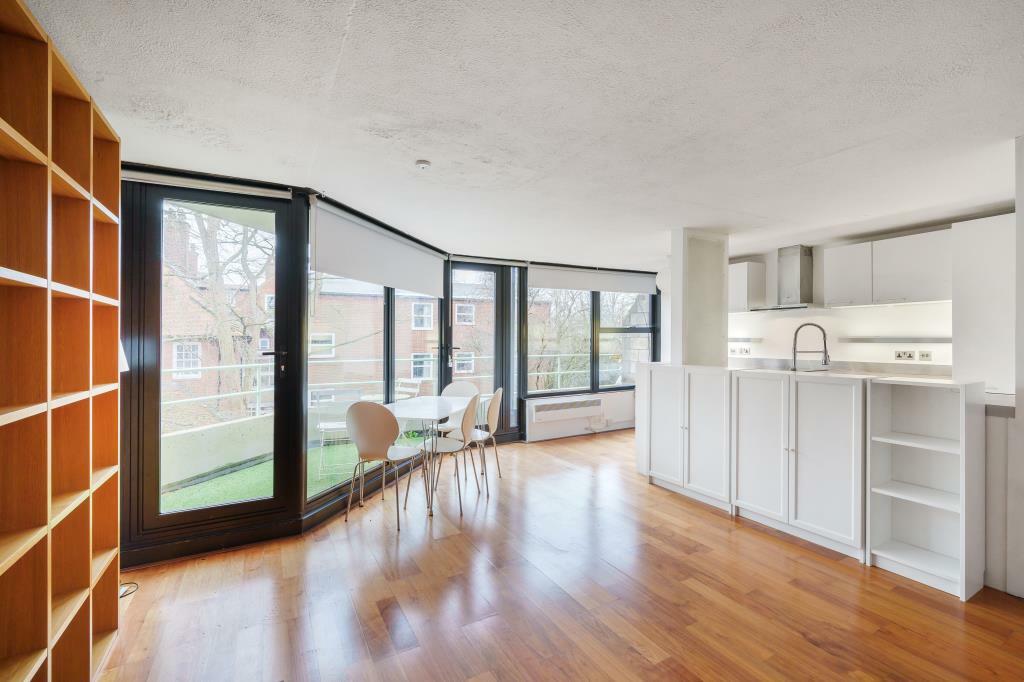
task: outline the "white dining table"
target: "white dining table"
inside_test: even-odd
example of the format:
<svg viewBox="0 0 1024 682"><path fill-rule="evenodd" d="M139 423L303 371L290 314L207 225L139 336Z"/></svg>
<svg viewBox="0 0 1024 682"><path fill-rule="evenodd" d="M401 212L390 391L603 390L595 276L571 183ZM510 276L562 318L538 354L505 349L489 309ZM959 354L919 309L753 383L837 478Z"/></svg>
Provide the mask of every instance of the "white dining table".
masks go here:
<svg viewBox="0 0 1024 682"><path fill-rule="evenodd" d="M423 425L421 432L423 433L424 453L423 471L426 482L426 491L428 514L433 516L433 506L434 478L438 475L433 464L434 452L438 435L437 426L439 422L465 410L470 400L468 397L420 396L385 404L398 420L420 421ZM426 443L431 440L430 446Z"/></svg>

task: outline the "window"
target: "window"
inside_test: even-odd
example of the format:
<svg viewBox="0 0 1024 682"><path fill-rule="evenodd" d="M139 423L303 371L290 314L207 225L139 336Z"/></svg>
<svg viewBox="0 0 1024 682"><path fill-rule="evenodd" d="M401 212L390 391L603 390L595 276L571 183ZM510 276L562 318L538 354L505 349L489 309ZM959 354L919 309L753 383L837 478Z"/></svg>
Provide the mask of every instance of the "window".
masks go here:
<svg viewBox="0 0 1024 682"><path fill-rule="evenodd" d="M635 375L638 363L651 361L651 335L647 333L601 333L599 337L599 388L635 386Z"/></svg>
<svg viewBox="0 0 1024 682"><path fill-rule="evenodd" d="M651 295L642 294L607 292L600 292L600 327L605 328L649 328L651 324Z"/></svg>
<svg viewBox="0 0 1024 682"><path fill-rule="evenodd" d="M412 305L412 330L433 330L433 315L434 303L414 302Z"/></svg>
<svg viewBox="0 0 1024 682"><path fill-rule="evenodd" d="M530 287L528 291L527 310L527 392L535 394L540 393L594 391L605 389L628 388L634 386L637 364L653 360L654 334L653 296L645 294L541 288ZM592 329L597 334L592 343Z"/></svg>
<svg viewBox="0 0 1024 682"><path fill-rule="evenodd" d="M308 386L306 494L308 500L349 481L357 455L344 427L348 408L357 401L383 402L385 398L385 290L383 286L312 270L308 277L308 326L310 330L307 368ZM405 335L413 335L406 320L404 330ZM401 307L408 315L412 308L406 305Z"/></svg>
<svg viewBox="0 0 1024 682"><path fill-rule="evenodd" d="M393 353L392 398L397 400L426 395L436 395L438 389L437 374L437 362L440 344L440 326L433 323L440 318L440 304L438 299L408 291L396 289L394 293L394 330L392 344Z"/></svg>
<svg viewBox="0 0 1024 682"><path fill-rule="evenodd" d="M433 374L434 355L428 353L412 353L411 358L411 378L416 379L433 379Z"/></svg>
<svg viewBox="0 0 1024 682"><path fill-rule="evenodd" d="M454 365L453 369L453 373L458 374L472 374L475 370L475 354L471 351L458 351L453 354Z"/></svg>
<svg viewBox="0 0 1024 682"><path fill-rule="evenodd" d="M335 402L335 391L332 389L311 389L309 392L309 407L316 407L327 403L331 403Z"/></svg>
<svg viewBox="0 0 1024 682"><path fill-rule="evenodd" d="M260 337L258 346L260 351L267 351L271 350L271 340L266 337Z"/></svg>
<svg viewBox="0 0 1024 682"><path fill-rule="evenodd" d="M635 376L638 363L649 362L652 358L653 337L652 296L646 294L607 292L598 293L600 301L598 351L598 388L631 387L635 385Z"/></svg>
<svg viewBox="0 0 1024 682"><path fill-rule="evenodd" d="M528 291L527 308L528 341L527 354L527 391L536 393L549 392L589 390L591 386L591 365L592 293L589 291L530 287Z"/></svg>
<svg viewBox="0 0 1024 682"><path fill-rule="evenodd" d="M308 357L312 359L327 359L334 358L336 354L335 349L335 333L310 332L309 337L309 353Z"/></svg>
<svg viewBox="0 0 1024 682"><path fill-rule="evenodd" d="M455 323L458 325L475 325L475 318L476 306L473 304L455 304Z"/></svg>
<svg viewBox="0 0 1024 682"><path fill-rule="evenodd" d="M173 379L199 379L202 373L198 370L202 367L201 360L201 346L199 342L175 342L173 346Z"/></svg>
<svg viewBox="0 0 1024 682"><path fill-rule="evenodd" d="M501 369L496 364L499 346L498 306L500 281L498 268L473 264L457 264L452 266L450 288L452 301L451 316L451 338L449 342L453 350L471 352L473 359L471 375L459 377L474 384L483 395L491 394L500 383L495 371ZM458 372L452 355L452 374Z"/></svg>
<svg viewBox="0 0 1024 682"><path fill-rule="evenodd" d="M269 294L265 296L265 310L270 311L274 310L276 307L276 294Z"/></svg>

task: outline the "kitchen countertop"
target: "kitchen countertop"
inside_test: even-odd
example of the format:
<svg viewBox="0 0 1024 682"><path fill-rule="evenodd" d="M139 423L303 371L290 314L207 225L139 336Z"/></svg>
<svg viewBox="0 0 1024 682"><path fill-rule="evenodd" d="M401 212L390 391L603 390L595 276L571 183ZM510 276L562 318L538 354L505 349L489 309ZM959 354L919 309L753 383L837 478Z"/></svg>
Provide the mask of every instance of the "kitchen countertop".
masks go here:
<svg viewBox="0 0 1024 682"><path fill-rule="evenodd" d="M820 372L799 371L800 374L852 379L889 379L895 381L901 381L956 386L966 383L951 378L948 374L928 373L909 373L903 374L898 371L899 365L886 364L870 365L871 369L861 367L844 369L840 368ZM986 416L1008 418L1015 418L1015 395L1011 394L985 392ZM726 369L733 371L785 374L795 374L794 370L786 369L791 363L786 360L751 358L747 362L758 363L763 362L778 365L773 367L759 367L747 365L730 364ZM948 367L928 366L932 372L949 371ZM647 363L656 366L670 364L665 362ZM841 368L843 363L838 361Z"/></svg>
<svg viewBox="0 0 1024 682"><path fill-rule="evenodd" d="M941 385L958 386L967 383L946 377L910 374L904 375L898 375L891 372L866 372L850 370L829 370L820 372L798 371L775 368L754 368L730 366L729 370L762 373L815 375L853 379L881 379ZM1011 394L991 393L985 393L986 409L986 416L1010 418L1015 417L1015 395Z"/></svg>

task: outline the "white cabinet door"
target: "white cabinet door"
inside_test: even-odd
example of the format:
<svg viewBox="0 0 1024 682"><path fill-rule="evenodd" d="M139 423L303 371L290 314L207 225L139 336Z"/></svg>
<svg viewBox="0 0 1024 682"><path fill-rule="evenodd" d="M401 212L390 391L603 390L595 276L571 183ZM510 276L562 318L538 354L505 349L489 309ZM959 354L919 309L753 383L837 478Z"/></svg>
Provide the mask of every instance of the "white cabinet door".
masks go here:
<svg viewBox="0 0 1024 682"><path fill-rule="evenodd" d="M747 270L742 263L729 264L728 271L728 308L729 312L741 312L747 310Z"/></svg>
<svg viewBox="0 0 1024 682"><path fill-rule="evenodd" d="M872 303L872 242L825 248L824 253L824 299L827 306L867 305Z"/></svg>
<svg viewBox="0 0 1024 682"><path fill-rule="evenodd" d="M1016 217L1014 213L953 224L953 300L952 313L953 335L953 375L956 379L969 381L985 379L987 392L1013 394L1015 390L1015 272Z"/></svg>
<svg viewBox="0 0 1024 682"><path fill-rule="evenodd" d="M888 303L939 301L952 299L952 257L951 230L946 229L936 231L888 239L872 242L872 275L873 303Z"/></svg>
<svg viewBox="0 0 1024 682"><path fill-rule="evenodd" d="M862 380L797 374L791 378L790 397L790 437L789 524L856 548L862 547L864 444L863 440L864 390Z"/></svg>
<svg viewBox="0 0 1024 682"><path fill-rule="evenodd" d="M733 505L787 523L788 448L789 378L787 374L747 372L740 371L733 374L732 393L732 459Z"/></svg>
<svg viewBox="0 0 1024 682"><path fill-rule="evenodd" d="M684 471L683 484L685 488L729 503L729 423L730 401L730 371L724 368L687 366L684 370L684 412L683 425Z"/></svg>
<svg viewBox="0 0 1024 682"><path fill-rule="evenodd" d="M728 268L728 288L729 312L743 312L765 305L765 264L755 262L731 263Z"/></svg>
<svg viewBox="0 0 1024 682"><path fill-rule="evenodd" d="M660 366L651 370L650 382L649 431L650 462L649 476L682 486L682 417L683 377L682 367L674 366Z"/></svg>

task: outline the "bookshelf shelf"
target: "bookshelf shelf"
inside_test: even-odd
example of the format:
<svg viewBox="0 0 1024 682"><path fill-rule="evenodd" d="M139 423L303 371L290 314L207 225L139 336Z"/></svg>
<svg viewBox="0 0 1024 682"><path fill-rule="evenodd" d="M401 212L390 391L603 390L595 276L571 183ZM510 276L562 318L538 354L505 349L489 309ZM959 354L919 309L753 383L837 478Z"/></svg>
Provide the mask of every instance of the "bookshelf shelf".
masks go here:
<svg viewBox="0 0 1024 682"><path fill-rule="evenodd" d="M44 535L42 539L0 575L0 603L4 604L4 609L0 609L0 630L4 635L0 642L0 679L28 679L40 668L47 655L49 610L48 605L47 582L48 545Z"/></svg>
<svg viewBox="0 0 1024 682"><path fill-rule="evenodd" d="M870 382L868 471L871 493L868 497L868 561L873 564L968 600L982 587L984 566L984 512L985 504L984 471L984 391L982 383L930 382L875 379Z"/></svg>
<svg viewBox="0 0 1024 682"><path fill-rule="evenodd" d="M0 680L86 680L98 676L118 630L119 534L118 416L119 406L120 140L66 61L21 0L0 1L0 219L0 332L8 343L0 359L0 453L18 456L0 457L0 651Z"/></svg>

